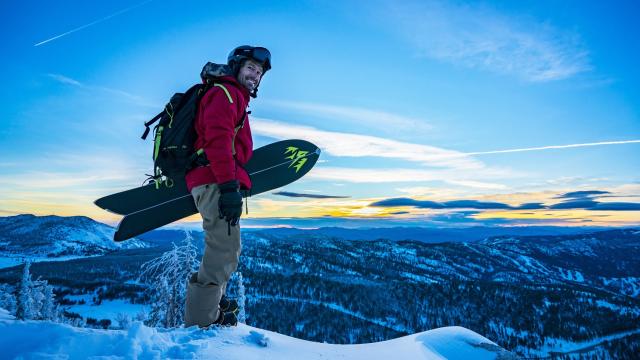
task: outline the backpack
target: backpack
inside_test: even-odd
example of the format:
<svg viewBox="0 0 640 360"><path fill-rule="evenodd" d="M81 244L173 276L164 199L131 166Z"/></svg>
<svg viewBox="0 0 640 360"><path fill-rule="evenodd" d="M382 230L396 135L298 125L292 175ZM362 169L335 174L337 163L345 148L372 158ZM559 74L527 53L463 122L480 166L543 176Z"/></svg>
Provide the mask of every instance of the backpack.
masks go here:
<svg viewBox="0 0 640 360"><path fill-rule="evenodd" d="M216 64L207 63L201 74L206 83L194 85L183 93L175 93L162 111L153 118L144 124L145 130L141 138L145 140L151 131L150 126L159 120L158 124L154 128L154 144L153 151L154 173L149 180L155 183L157 188L164 182L167 187L173 186L174 179L183 178L188 171L198 166L204 166L209 163L203 149L193 149L197 136L194 125L201 99L208 90L214 87L220 87L225 91L230 103L234 103L222 80L220 82L219 75L225 75L227 70L223 68L211 72L211 66ZM244 111L240 125L235 128L234 136L244 125L247 112Z"/></svg>

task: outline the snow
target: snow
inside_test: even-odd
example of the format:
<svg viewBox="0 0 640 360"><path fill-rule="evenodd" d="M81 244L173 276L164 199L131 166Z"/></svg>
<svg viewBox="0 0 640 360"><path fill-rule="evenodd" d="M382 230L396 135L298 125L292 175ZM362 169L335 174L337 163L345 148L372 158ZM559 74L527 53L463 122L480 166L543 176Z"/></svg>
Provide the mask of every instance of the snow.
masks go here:
<svg viewBox="0 0 640 360"><path fill-rule="evenodd" d="M22 264L28 259L31 263L44 262L60 262L77 259L81 259L102 256L100 255L91 255L87 256L77 255L72 255L56 257L36 256L22 256L18 257L15 255L5 254L4 256L0 255L0 269L7 268Z"/></svg>
<svg viewBox="0 0 640 360"><path fill-rule="evenodd" d="M22 264L23 263L23 259L19 258L4 257L0 257L0 269L5 268L7 268Z"/></svg>
<svg viewBox="0 0 640 360"><path fill-rule="evenodd" d="M597 300L596 303L599 307L602 307L610 309L616 311L620 311L620 307L603 300Z"/></svg>
<svg viewBox="0 0 640 360"><path fill-rule="evenodd" d="M417 282L424 283L438 283L437 281L425 276L413 274L414 273L405 272L401 272L400 275L408 279L413 280Z"/></svg>
<svg viewBox="0 0 640 360"><path fill-rule="evenodd" d="M625 337L631 335L640 333L640 329L631 331L627 331L602 337L596 338L581 342L576 342L564 339L551 338L547 338L544 345L539 349L530 351L530 355L547 356L552 352L563 352L565 353L578 351L582 349L586 349L604 342Z"/></svg>
<svg viewBox="0 0 640 360"><path fill-rule="evenodd" d="M365 359L369 360L382 359L496 359L499 354L505 356L506 352L487 339L463 327L446 327L377 343L352 345L338 345L306 341L241 324L234 328L218 328L203 330L196 327L171 329L150 328L137 321L127 330L111 330L76 328L65 324L37 321L19 321L3 318L0 314L0 349L4 358L104 359L218 359L241 360L264 359L309 359Z"/></svg>
<svg viewBox="0 0 640 360"><path fill-rule="evenodd" d="M596 305L600 307L607 308L615 312L625 315L629 314L632 315L638 316L640 315L640 311L636 308L624 306L616 305L604 300L596 300Z"/></svg>
<svg viewBox="0 0 640 360"><path fill-rule="evenodd" d="M0 321L5 320L11 320L15 319L14 316L9 313L6 309L0 308Z"/></svg>
<svg viewBox="0 0 640 360"><path fill-rule="evenodd" d="M580 282L580 283L584 282L584 277L581 272L580 272L576 270L571 270L560 268L558 267L559 272L561 275L561 277L567 280L571 281Z"/></svg>
<svg viewBox="0 0 640 360"><path fill-rule="evenodd" d="M632 297L636 297L640 295L640 278L636 277L614 278L610 278L598 277L605 286L614 286L619 288L622 294L627 295Z"/></svg>
<svg viewBox="0 0 640 360"><path fill-rule="evenodd" d="M79 314L85 318L90 317L98 320L105 319L109 319L115 323L116 316L120 313L128 315L130 318L134 318L138 314L145 309L145 306L141 304L132 304L125 300L103 300L100 305L96 305L92 304L92 300L90 299L84 299L87 304L83 304L64 306L66 310Z"/></svg>

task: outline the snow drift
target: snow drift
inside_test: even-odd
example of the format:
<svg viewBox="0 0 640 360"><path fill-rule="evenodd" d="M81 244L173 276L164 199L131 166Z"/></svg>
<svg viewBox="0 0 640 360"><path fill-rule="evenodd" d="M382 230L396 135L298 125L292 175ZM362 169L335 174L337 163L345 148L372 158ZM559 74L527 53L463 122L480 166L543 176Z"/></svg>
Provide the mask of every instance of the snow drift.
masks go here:
<svg viewBox="0 0 640 360"><path fill-rule="evenodd" d="M101 359L107 357L111 359L194 359L198 358L240 360L263 359L324 359L385 359L509 359L515 357L489 340L463 327L446 327L378 343L351 345L336 345L310 342L241 324L235 328L220 328L205 330L196 328L160 329L148 327L139 322L135 323L127 330L107 330L72 327L68 325L41 321L17 321L5 312L0 312L0 349L3 359L32 358Z"/></svg>

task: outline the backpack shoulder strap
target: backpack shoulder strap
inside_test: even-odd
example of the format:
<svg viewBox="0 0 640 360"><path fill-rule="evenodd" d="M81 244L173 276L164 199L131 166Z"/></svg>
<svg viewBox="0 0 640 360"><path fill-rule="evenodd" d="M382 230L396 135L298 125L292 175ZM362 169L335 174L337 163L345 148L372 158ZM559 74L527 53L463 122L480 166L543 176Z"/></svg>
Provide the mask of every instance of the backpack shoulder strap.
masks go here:
<svg viewBox="0 0 640 360"><path fill-rule="evenodd" d="M213 86L221 88L225 93L228 99L230 104L232 104L234 103L232 98L228 90L224 85L220 83L214 82Z"/></svg>
<svg viewBox="0 0 640 360"><path fill-rule="evenodd" d="M242 118L239 125L235 127L234 132L234 134L232 140L232 153L235 157L236 153L235 146L235 141L238 131L244 127L245 121L247 117L248 112L245 109L243 112Z"/></svg>

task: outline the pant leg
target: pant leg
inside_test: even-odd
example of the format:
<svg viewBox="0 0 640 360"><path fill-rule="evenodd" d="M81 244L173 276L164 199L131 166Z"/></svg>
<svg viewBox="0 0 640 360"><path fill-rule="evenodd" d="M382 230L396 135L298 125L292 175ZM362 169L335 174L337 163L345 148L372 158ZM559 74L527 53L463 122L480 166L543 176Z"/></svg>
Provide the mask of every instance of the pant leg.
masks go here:
<svg viewBox="0 0 640 360"><path fill-rule="evenodd" d="M239 225L231 227L231 234L229 235L227 222L223 219L219 219L218 202L220 194L217 184L206 184L192 189L192 194L199 212L203 219L203 227L205 234L205 251L198 272L193 274L188 282L185 311L185 327L196 325L203 327L207 326L214 322L219 317L219 301L226 289L226 285L231 275L237 268L241 249L240 230Z"/></svg>

